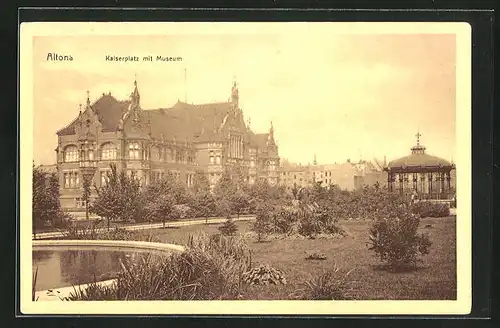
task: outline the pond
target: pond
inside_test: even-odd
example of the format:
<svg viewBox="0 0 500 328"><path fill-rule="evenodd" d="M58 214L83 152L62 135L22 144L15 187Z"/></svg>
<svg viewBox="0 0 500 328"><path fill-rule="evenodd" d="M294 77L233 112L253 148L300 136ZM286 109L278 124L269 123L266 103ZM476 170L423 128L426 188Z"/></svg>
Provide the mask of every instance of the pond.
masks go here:
<svg viewBox="0 0 500 328"><path fill-rule="evenodd" d="M35 290L38 291L90 283L96 281L101 281L115 278L117 273L122 270L120 260L124 262L129 261L136 262L141 256L145 256L151 252L127 250L93 249L76 250L70 248L66 249L59 248L52 250L37 250L33 251L33 275L38 268Z"/></svg>

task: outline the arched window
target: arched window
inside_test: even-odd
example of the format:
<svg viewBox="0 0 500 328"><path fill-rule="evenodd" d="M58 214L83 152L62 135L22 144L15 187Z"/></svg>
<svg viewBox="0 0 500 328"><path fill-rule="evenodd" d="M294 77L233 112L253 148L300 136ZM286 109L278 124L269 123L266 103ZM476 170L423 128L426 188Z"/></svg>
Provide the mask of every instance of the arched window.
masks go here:
<svg viewBox="0 0 500 328"><path fill-rule="evenodd" d="M64 148L64 162L77 162L79 159L79 155L77 146L73 145L70 145Z"/></svg>
<svg viewBox="0 0 500 328"><path fill-rule="evenodd" d="M136 143L129 143L129 159L140 159L140 153L139 148L140 150L139 144L135 142Z"/></svg>
<svg viewBox="0 0 500 328"><path fill-rule="evenodd" d="M105 143L101 148L101 160L115 160L116 158L116 151L117 153L116 147L113 143L109 142L110 143Z"/></svg>

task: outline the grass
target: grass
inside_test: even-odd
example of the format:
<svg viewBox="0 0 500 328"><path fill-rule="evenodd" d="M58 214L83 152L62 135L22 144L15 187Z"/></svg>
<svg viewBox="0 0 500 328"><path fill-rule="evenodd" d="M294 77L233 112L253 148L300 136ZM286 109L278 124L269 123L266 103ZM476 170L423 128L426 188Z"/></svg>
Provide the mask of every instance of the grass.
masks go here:
<svg viewBox="0 0 500 328"><path fill-rule="evenodd" d="M339 278L349 272L349 294L351 299L366 300L406 300L410 299L427 300L456 300L456 238L455 217L422 219L420 229L428 233L432 244L429 255L425 256L416 271L397 273L388 272L380 264L372 252L367 249L369 221L359 221L355 220L342 222L349 235L343 238L332 239L276 240L258 243L254 237L247 237L247 241L252 251L252 260L255 265L267 264L283 272L288 285L250 286L241 298L262 300L281 299L290 299L295 292L303 287L305 282L325 274L329 270L340 267ZM179 229L154 229L137 233L153 232L161 242L187 245L189 235L204 232L210 234L219 233L218 228L221 224L186 226ZM322 252L328 256L324 261L307 261L305 252ZM238 227L238 234L244 234L250 230L252 222L234 222Z"/></svg>

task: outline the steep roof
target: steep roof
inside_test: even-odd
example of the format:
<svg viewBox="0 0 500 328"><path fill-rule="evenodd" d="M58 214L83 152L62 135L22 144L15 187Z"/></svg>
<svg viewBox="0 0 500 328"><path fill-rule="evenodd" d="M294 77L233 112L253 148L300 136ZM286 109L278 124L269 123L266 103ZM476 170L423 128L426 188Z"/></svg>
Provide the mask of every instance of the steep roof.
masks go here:
<svg viewBox="0 0 500 328"><path fill-rule="evenodd" d="M249 134L250 138L250 142L256 146L260 149L265 149L267 146L267 142L269 135L269 133L262 133L256 134L252 132L250 133Z"/></svg>
<svg viewBox="0 0 500 328"><path fill-rule="evenodd" d="M115 98L109 94L104 94L90 106L96 112L101 123L103 132L115 131L118 125L119 121L123 114L127 109L129 105L130 101L119 101ZM58 135L68 135L75 134L75 127L77 123L77 118L68 125L62 129L57 132Z"/></svg>
<svg viewBox="0 0 500 328"><path fill-rule="evenodd" d="M190 104L178 101L175 105L169 108L143 109L140 114L140 121L147 126L153 138L172 140L195 142L223 141L224 137L217 132L223 123L226 117L232 108L232 103L228 102L222 102L203 104ZM128 109L131 101L119 101L109 94L104 94L90 106L96 113L102 125L103 132L115 131L119 124L120 120ZM247 137L252 145L261 148L266 148L268 133L260 134L255 134L249 129L245 128ZM58 135L66 135L75 134L75 127L77 123L77 118L67 126L57 132Z"/></svg>
<svg viewBox="0 0 500 328"><path fill-rule="evenodd" d="M153 137L160 137L162 134L166 139L179 138L187 138L191 141L197 141L204 140L209 141L217 139L217 135L213 131L218 128L231 107L231 103L216 103L196 105L179 102L170 108L163 108L151 110L145 110L151 120L151 133Z"/></svg>

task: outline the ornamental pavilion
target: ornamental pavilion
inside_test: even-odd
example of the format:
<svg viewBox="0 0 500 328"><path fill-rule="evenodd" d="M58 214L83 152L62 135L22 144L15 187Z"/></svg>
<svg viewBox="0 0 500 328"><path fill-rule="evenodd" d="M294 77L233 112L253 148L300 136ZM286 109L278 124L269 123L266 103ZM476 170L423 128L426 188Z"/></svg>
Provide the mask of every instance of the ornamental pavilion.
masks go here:
<svg viewBox="0 0 500 328"><path fill-rule="evenodd" d="M444 200L452 199L454 193L453 189L454 183L452 185L452 171L455 170L455 165L441 158L427 154L424 146L420 144L420 138L421 134L417 133L417 144L411 148L411 154L407 156L391 161L384 169L388 174L388 187L390 191L398 190L402 193L409 192L416 192L419 199Z"/></svg>

